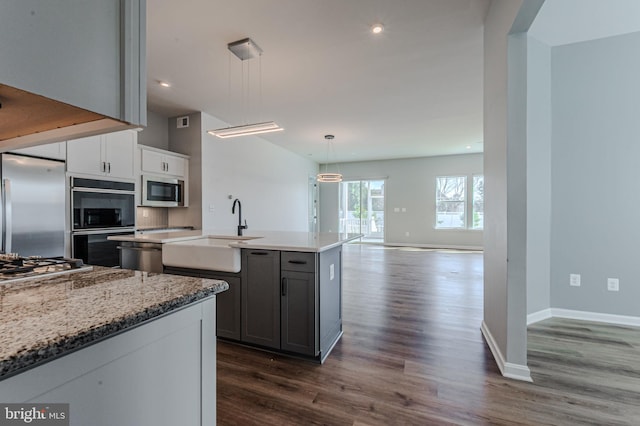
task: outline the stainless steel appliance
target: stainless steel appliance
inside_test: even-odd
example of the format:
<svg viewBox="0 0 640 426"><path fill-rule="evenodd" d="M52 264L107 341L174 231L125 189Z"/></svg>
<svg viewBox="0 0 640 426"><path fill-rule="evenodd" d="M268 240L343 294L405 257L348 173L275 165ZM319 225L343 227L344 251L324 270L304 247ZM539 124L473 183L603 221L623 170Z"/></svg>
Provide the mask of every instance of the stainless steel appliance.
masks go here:
<svg viewBox="0 0 640 426"><path fill-rule="evenodd" d="M6 253L13 252L28 256L63 256L65 252L65 164L61 161L44 159L12 154L2 154L2 207L0 211L2 227L2 251Z"/></svg>
<svg viewBox="0 0 640 426"><path fill-rule="evenodd" d="M184 198L184 181L176 178L169 178L146 175L142 176L142 196L141 203L143 206L158 207L181 207L185 205Z"/></svg>
<svg viewBox="0 0 640 426"><path fill-rule="evenodd" d="M86 264L114 267L119 265L120 261L118 249L118 242L108 240L107 237L114 235L132 235L135 230L135 184L130 182L123 182L80 178L74 177L71 182L72 230L72 257L82 259Z"/></svg>
<svg viewBox="0 0 640 426"><path fill-rule="evenodd" d="M121 242L118 248L120 251L120 264L122 268L158 273L163 273L162 252L162 244L157 243L137 242Z"/></svg>
<svg viewBox="0 0 640 426"><path fill-rule="evenodd" d="M92 270L92 267L83 264L82 260L59 257L45 258L37 256L27 257L19 256L12 252L11 254L0 254L0 285L7 282L12 282L40 277L44 275L50 276Z"/></svg>

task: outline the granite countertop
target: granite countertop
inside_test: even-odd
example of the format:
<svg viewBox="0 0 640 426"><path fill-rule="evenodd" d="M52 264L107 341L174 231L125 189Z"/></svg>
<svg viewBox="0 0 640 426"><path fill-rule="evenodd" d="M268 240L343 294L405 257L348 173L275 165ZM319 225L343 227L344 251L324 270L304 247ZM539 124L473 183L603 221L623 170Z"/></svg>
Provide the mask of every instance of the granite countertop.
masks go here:
<svg viewBox="0 0 640 426"><path fill-rule="evenodd" d="M229 240L228 246L239 248L262 249L311 252L321 252L361 237L362 234L323 233L280 231L255 231L245 232L242 237L216 230L197 230L191 231L149 234L130 236L125 235L108 237L109 239L118 241L163 243L164 244L178 242L188 245L188 241L206 238Z"/></svg>
<svg viewBox="0 0 640 426"><path fill-rule="evenodd" d="M228 289L228 284L224 281L164 274L153 274L137 271L95 267L92 271L0 284L0 380L27 369L103 339L146 321L180 308Z"/></svg>

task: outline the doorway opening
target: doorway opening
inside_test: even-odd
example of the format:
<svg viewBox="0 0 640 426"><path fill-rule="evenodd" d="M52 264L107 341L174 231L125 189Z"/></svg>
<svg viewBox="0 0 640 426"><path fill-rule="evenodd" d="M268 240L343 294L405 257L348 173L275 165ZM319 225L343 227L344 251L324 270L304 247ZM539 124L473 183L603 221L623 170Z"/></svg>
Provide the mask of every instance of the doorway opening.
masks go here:
<svg viewBox="0 0 640 426"><path fill-rule="evenodd" d="M384 242L385 180L356 180L340 182L339 197L339 232L344 233L358 233L363 234L362 242Z"/></svg>

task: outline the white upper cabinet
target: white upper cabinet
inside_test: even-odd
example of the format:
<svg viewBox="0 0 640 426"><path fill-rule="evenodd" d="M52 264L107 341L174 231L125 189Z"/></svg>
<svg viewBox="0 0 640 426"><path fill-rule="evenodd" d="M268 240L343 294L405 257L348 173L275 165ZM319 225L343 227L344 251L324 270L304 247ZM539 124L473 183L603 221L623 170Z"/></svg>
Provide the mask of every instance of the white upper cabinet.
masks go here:
<svg viewBox="0 0 640 426"><path fill-rule="evenodd" d="M101 176L114 178L131 179L135 178L134 160L137 135L136 131L127 130L103 135L92 136L73 140L67 142L67 171L71 173Z"/></svg>
<svg viewBox="0 0 640 426"><path fill-rule="evenodd" d="M65 142L58 142L54 143L13 150L11 152L15 153L22 154L44 158L51 159L62 160L66 160L66 146Z"/></svg>
<svg viewBox="0 0 640 426"><path fill-rule="evenodd" d="M185 178L188 170L188 156L148 147L140 146L141 152L141 171L144 173L150 173L158 175L167 175Z"/></svg>

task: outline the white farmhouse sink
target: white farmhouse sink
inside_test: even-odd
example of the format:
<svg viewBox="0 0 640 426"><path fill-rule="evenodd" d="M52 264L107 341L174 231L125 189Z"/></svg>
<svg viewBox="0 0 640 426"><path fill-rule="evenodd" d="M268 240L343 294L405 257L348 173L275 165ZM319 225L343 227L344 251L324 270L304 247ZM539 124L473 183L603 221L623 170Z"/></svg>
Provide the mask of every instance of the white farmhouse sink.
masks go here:
<svg viewBox="0 0 640 426"><path fill-rule="evenodd" d="M196 269L230 272L239 272L241 268L241 257L239 248L229 246L230 243L239 242L241 239L229 237L222 238L204 238L164 244L162 251L162 258L164 266L169 266Z"/></svg>

